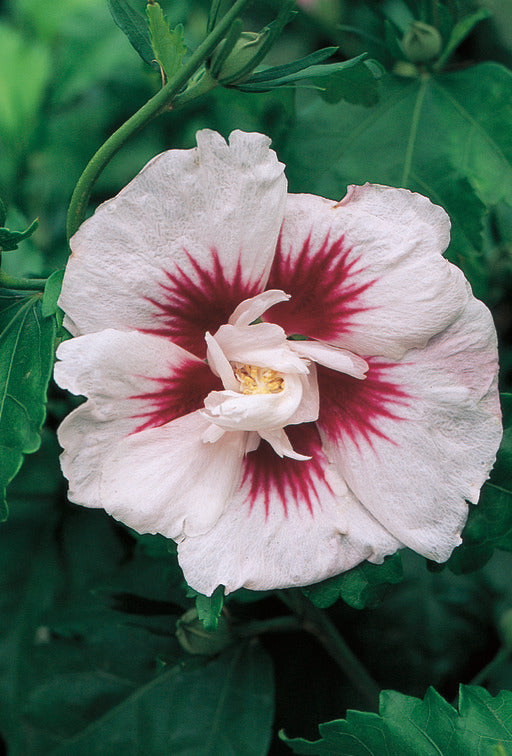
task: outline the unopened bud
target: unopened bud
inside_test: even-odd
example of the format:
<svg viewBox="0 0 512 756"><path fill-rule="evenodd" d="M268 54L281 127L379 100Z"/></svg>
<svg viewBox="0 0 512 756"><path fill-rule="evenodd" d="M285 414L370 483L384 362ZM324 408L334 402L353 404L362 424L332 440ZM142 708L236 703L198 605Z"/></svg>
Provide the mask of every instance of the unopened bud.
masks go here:
<svg viewBox="0 0 512 756"><path fill-rule="evenodd" d="M182 648L189 653L199 655L213 655L223 650L232 643L232 637L228 623L224 615L220 616L217 628L214 630L207 630L199 619L195 608L191 608L176 622L176 637Z"/></svg>
<svg viewBox="0 0 512 756"><path fill-rule="evenodd" d="M414 21L405 34L402 41L402 48L408 60L414 63L426 63L438 57L442 49L442 37L437 29L425 23L418 21Z"/></svg>
<svg viewBox="0 0 512 756"><path fill-rule="evenodd" d="M257 55L261 48L265 44L270 30L267 29L260 33L252 32L242 32L233 49L221 65L214 77L221 83L227 81L230 83L239 83L250 77L252 70L242 73L246 68ZM225 43L225 39L217 48L212 57L211 62L211 67L214 71L216 67L216 62L222 53L222 48ZM243 75L237 78L239 73Z"/></svg>

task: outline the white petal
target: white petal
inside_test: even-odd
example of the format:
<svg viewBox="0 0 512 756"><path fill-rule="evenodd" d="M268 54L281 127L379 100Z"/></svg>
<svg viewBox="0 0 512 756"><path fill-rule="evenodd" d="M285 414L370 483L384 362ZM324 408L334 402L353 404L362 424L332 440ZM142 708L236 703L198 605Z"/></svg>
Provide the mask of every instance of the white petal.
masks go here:
<svg viewBox="0 0 512 756"><path fill-rule="evenodd" d="M169 284L169 276L177 275L183 283L176 295L187 297L187 282L204 290L206 276L211 286L204 294L214 309L224 303L227 282L240 289L240 294L230 309L247 296L243 287L252 282L260 290L264 288L283 214L286 189L283 167L269 148L270 140L261 134L232 133L229 146L219 134L205 129L197 134L198 148L189 150L171 150L156 157L114 198L101 205L92 217L85 222L71 240L72 255L68 263L59 304L81 334L113 327L122 330L156 328L159 324L151 301L164 294L159 284ZM221 280L215 279L215 265L218 261L222 274ZM220 323L212 322L208 329L215 330ZM206 315L198 311L197 318Z"/></svg>
<svg viewBox="0 0 512 756"><path fill-rule="evenodd" d="M234 430L257 431L282 427L287 424L301 403L303 386L300 376L290 374L284 377L284 387L281 392L274 394L252 394L246 395L228 390L224 391L212 391L205 400L203 415L220 427Z"/></svg>
<svg viewBox="0 0 512 756"><path fill-rule="evenodd" d="M207 359L213 372L220 377L225 388L231 391L237 391L239 388L239 384L235 376L232 368L221 347L217 341L210 333L206 333L205 338L207 345Z"/></svg>
<svg viewBox="0 0 512 756"><path fill-rule="evenodd" d="M178 546L178 556L188 584L201 593L210 595L220 583L230 592L242 587L258 590L266 590L311 584L349 569L366 559L379 564L386 555L396 551L402 545L370 516L361 506L332 468L326 472L327 461L317 450L313 461L278 460L270 465L274 471L282 468L283 476L265 479L264 466L260 470L261 488L257 488L254 476L244 476L244 484L212 529L203 535L184 539ZM318 468L318 475L305 472L319 462L319 453L324 469ZM246 460L250 466L251 453ZM267 453L276 456L272 449ZM298 474L289 471L295 468Z"/></svg>
<svg viewBox="0 0 512 756"><path fill-rule="evenodd" d="M339 372L345 373L359 379L364 379L369 366L367 362L362 358L347 350L336 347L316 341L308 340L290 340L290 347L300 355L315 362L323 365Z"/></svg>
<svg viewBox="0 0 512 756"><path fill-rule="evenodd" d="M383 414L373 421L378 433L364 435L346 431L343 426L343 406L339 408L339 431L332 412L319 420L328 452L351 488L371 514L386 528L407 546L436 561L445 561L460 542L460 534L467 517L467 501L478 502L480 488L489 475L502 436L497 387L497 359L494 328L489 311L483 304L472 298L463 316L444 332L433 338L425 348L409 351L400 363L389 371L388 378L409 395L407 402L398 406L395 418Z"/></svg>
<svg viewBox="0 0 512 756"><path fill-rule="evenodd" d="M310 195L289 195L278 249L269 281L269 288L282 288L292 295L288 304L279 304L264 316L271 322L280 323L289 334L297 333L346 348L363 356L378 355L398 359L409 349L425 345L429 339L456 319L464 309L468 298L463 273L441 256L449 243L450 222L445 211L422 196L406 190L368 184L360 187L349 187L346 198L340 203Z"/></svg>
<svg viewBox="0 0 512 756"><path fill-rule="evenodd" d="M215 334L215 338L229 362L235 362L270 368L281 373L308 373L308 368L306 364L290 347L283 329L276 325L267 322L248 326L233 326L228 324L221 326Z"/></svg>
<svg viewBox="0 0 512 756"><path fill-rule="evenodd" d="M318 419L320 401L316 367L314 363L310 365L308 375L299 375L302 385L302 399L295 413L288 419L288 424L298 424L314 422Z"/></svg>
<svg viewBox="0 0 512 756"><path fill-rule="evenodd" d="M235 326L248 326L260 317L267 309L280 302L288 301L291 296L280 290L268 290L240 303L234 311L229 319L228 323Z"/></svg>
<svg viewBox="0 0 512 756"><path fill-rule="evenodd" d="M186 535L197 535L205 532L213 526L231 498L240 480L245 443L245 433L229 433L213 444L203 442L202 437L209 423L197 411L160 427L148 429L129 436L120 441L105 459L101 476L101 495L106 511L130 527L141 533L159 533L169 538L179 539Z"/></svg>
<svg viewBox="0 0 512 756"><path fill-rule="evenodd" d="M132 433L146 421L153 408L158 416L163 407L147 401L141 397L157 392L162 378L167 379L164 386L168 401L173 403L177 411L187 412L187 397L180 394L180 383L176 380L185 367L201 370L207 369L201 361L165 339L136 332L122 332L109 329L95 334L89 334L63 342L58 348L57 355L60 360L55 367L55 379L60 386L89 399L65 419L58 430L59 441L64 450L61 459L62 470L69 482L69 499L76 503L91 507L103 507L104 503L99 490L99 477L105 457L115 443ZM161 423L167 422L165 408ZM182 384L181 388L185 395L187 386ZM172 397L173 387L177 393Z"/></svg>
<svg viewBox="0 0 512 756"><path fill-rule="evenodd" d="M294 451L288 438L283 428L273 428L275 429L262 430L258 432L262 439L268 442L279 457L287 457L296 460L303 461L311 459L311 457Z"/></svg>

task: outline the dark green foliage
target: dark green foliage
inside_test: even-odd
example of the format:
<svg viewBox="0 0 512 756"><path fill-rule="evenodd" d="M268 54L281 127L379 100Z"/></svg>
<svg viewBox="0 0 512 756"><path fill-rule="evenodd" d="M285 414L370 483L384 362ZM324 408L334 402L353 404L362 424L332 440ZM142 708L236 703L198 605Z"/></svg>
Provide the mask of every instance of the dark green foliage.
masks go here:
<svg viewBox="0 0 512 756"><path fill-rule="evenodd" d="M285 156L290 165L289 174L292 190L310 191L335 199L342 197L348 184L368 181L409 188L423 193L448 210L453 224L452 243L448 254L467 274L478 296L485 293L486 283L481 257L482 251L481 225L486 204L505 200L512 204L512 138L509 125L512 117L512 74L502 66L486 63L452 73L408 79L389 75L382 80L380 104L370 109L345 104L330 105L319 99L312 101L299 115Z"/></svg>
<svg viewBox="0 0 512 756"><path fill-rule="evenodd" d="M209 597L198 594L196 598L196 608L199 620L202 621L206 629L211 630L215 630L217 626L224 604L224 590L223 586L218 586L211 597Z"/></svg>
<svg viewBox="0 0 512 756"><path fill-rule="evenodd" d="M55 333L55 322L50 318L44 318L41 309L41 295L8 291L0 289L0 510L0 519L6 519L7 510L4 500L6 486L20 468L24 454L36 451L40 444L40 431L46 415L45 404L47 387L53 365L53 345Z"/></svg>
<svg viewBox="0 0 512 756"><path fill-rule="evenodd" d="M512 394L501 394L504 429L504 437L489 481L483 487L477 508L471 508L468 522L463 532L463 544L455 550L447 565L456 573L467 572L481 568L490 558L495 548L512 551Z"/></svg>
<svg viewBox="0 0 512 756"><path fill-rule="evenodd" d="M20 242L30 237L36 229L38 225L38 221L36 218L25 231L16 232L4 227L0 227L0 251L9 251L16 250Z"/></svg>
<svg viewBox="0 0 512 756"><path fill-rule="evenodd" d="M512 752L512 692L504 691L494 698L485 689L474 686L460 686L458 711L445 701L433 688L429 688L423 701L390 690L381 693L379 715L348 710L346 720L340 720L320 726L321 741L309 743L299 738L293 740L281 735L295 753L336 756L419 756L460 756L465 753L474 756L500 756Z"/></svg>
<svg viewBox="0 0 512 756"><path fill-rule="evenodd" d="M44 290L42 302L42 313L43 317L48 317L55 314L57 311L57 302L61 291L64 274L64 270L54 271L48 278Z"/></svg>
<svg viewBox="0 0 512 756"><path fill-rule="evenodd" d="M403 573L400 553L396 553L386 559L382 565L377 565L365 562L342 574L317 584L304 588L303 591L315 605L321 608L329 607L340 597L349 605L359 609L377 605L385 594L388 585L400 582L403 577Z"/></svg>

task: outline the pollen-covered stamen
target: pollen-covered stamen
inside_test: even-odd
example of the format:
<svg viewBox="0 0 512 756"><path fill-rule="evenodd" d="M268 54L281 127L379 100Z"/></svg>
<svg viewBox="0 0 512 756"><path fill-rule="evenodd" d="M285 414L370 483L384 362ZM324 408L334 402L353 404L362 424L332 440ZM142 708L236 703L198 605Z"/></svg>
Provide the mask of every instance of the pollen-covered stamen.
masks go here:
<svg viewBox="0 0 512 756"><path fill-rule="evenodd" d="M284 378L274 370L270 368L254 366L249 364L245 364L234 368L235 375L240 384L241 393L246 395L259 394L276 394L284 391Z"/></svg>

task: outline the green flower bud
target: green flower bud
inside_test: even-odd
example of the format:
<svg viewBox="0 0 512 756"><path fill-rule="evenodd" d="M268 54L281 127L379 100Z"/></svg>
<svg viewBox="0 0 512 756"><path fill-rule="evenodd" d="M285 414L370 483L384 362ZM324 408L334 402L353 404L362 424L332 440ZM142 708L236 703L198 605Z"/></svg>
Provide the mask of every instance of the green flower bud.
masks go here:
<svg viewBox="0 0 512 756"><path fill-rule="evenodd" d="M393 69L393 73L398 76L406 78L417 78L420 74L418 67L412 62L401 60L395 62Z"/></svg>
<svg viewBox="0 0 512 756"><path fill-rule="evenodd" d="M414 63L426 63L438 57L442 49L442 37L437 29L429 25L419 21L414 21L410 26L403 38L402 43L403 50L408 60Z"/></svg>
<svg viewBox="0 0 512 756"><path fill-rule="evenodd" d="M228 622L224 615L220 616L218 625L216 629L212 631L206 630L203 624L198 618L196 609L192 608L185 613L176 623L176 637L182 648L190 654L203 655L213 655L223 650L232 643L232 637Z"/></svg>
<svg viewBox="0 0 512 756"><path fill-rule="evenodd" d="M262 33L248 32L241 32L240 36L236 42L232 50L227 57L221 64L219 69L215 74L215 78L221 83L226 82L230 84L239 83L250 77L252 73L252 69L243 73L246 68L257 55L262 47L266 42L270 29L265 29ZM210 68L212 71L216 70L218 61L222 54L222 50L227 40L223 40L219 45L212 56ZM243 75L238 78L239 73Z"/></svg>

